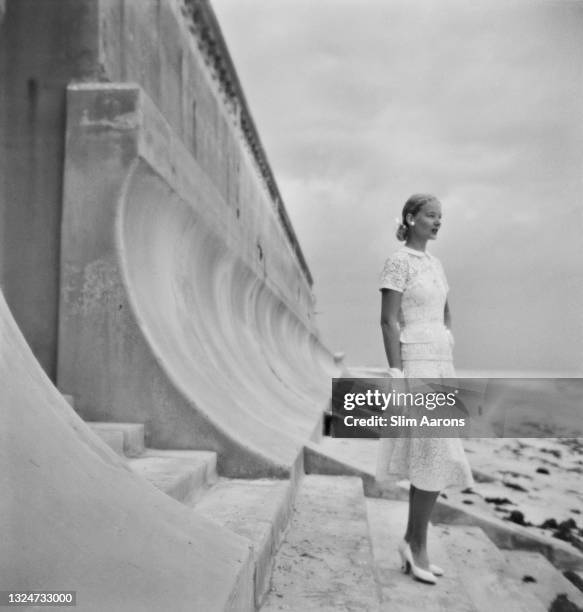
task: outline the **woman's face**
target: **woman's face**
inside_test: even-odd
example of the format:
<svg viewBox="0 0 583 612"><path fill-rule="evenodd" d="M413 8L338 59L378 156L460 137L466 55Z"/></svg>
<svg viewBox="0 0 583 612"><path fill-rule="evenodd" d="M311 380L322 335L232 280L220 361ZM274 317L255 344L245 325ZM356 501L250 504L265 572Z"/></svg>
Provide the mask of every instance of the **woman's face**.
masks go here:
<svg viewBox="0 0 583 612"><path fill-rule="evenodd" d="M410 229L418 238L425 240L435 240L441 224L441 204L437 201L432 200L423 205L416 215L409 215L408 218ZM410 226L412 221L414 221L414 225Z"/></svg>

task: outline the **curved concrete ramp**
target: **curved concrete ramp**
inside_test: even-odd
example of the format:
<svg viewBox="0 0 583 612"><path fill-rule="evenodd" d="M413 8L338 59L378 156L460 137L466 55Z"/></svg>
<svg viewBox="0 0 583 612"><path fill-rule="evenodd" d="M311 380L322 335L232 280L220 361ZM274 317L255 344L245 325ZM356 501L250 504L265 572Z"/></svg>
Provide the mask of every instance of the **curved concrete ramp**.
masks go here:
<svg viewBox="0 0 583 612"><path fill-rule="evenodd" d="M242 174L230 188L238 193L236 204L223 197L215 183L182 144L143 92L135 86L101 84L74 86L69 89L63 237L63 258L59 370L59 387L75 396L77 409L86 419L145 422L149 446L212 450L219 453L219 471L232 477L287 476L301 464L303 443L320 435L322 416L330 391L330 377L338 370L331 355L320 342L311 319L313 306L310 288L279 223L277 213L257 178Z"/></svg>
<svg viewBox="0 0 583 612"><path fill-rule="evenodd" d="M2 385L0 412L0 524L2 528L0 563L0 588L6 590L76 590L78 609L84 611L123 610L150 611L171 610L253 610L252 573L247 541L222 528L175 501L132 474L118 457L94 435L53 386L31 353L0 294L0 378Z"/></svg>

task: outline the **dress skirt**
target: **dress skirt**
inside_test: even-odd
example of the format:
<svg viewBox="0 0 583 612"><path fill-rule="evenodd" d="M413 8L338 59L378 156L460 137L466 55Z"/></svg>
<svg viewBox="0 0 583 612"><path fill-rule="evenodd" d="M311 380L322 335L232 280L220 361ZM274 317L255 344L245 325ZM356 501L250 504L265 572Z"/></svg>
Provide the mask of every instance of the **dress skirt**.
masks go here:
<svg viewBox="0 0 583 612"><path fill-rule="evenodd" d="M407 479L417 488L428 491L439 491L448 487L457 486L465 488L474 484L470 467L460 438L380 438L376 470L376 479L380 482ZM451 360L437 360L403 359L403 370L405 377L416 378L454 378L456 374Z"/></svg>

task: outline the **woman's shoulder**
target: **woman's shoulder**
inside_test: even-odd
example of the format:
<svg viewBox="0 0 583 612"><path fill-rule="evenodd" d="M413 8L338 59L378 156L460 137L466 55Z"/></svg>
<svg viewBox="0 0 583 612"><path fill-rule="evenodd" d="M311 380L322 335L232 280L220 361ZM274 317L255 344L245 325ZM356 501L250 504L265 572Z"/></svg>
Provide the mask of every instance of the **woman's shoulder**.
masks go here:
<svg viewBox="0 0 583 612"><path fill-rule="evenodd" d="M384 264L380 277L380 289L391 289L399 291L403 291L407 282L409 274L409 257L406 251L400 248L389 255Z"/></svg>
<svg viewBox="0 0 583 612"><path fill-rule="evenodd" d="M411 257L410 255L404 247L395 250L388 255L384 262L383 270L392 269L402 269L404 270L409 269Z"/></svg>

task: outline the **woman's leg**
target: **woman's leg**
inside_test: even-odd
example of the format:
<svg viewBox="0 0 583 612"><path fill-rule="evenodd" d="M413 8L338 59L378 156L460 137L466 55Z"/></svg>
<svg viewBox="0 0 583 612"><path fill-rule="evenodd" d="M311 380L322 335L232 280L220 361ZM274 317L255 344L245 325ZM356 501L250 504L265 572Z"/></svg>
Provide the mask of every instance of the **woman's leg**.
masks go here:
<svg viewBox="0 0 583 612"><path fill-rule="evenodd" d="M429 520L436 500L440 491L427 491L411 485L409 493L409 513L407 529L405 538L409 543L415 564L422 569L429 569L429 562L427 550L427 533ZM455 372L452 361L443 362L438 360L403 360L402 364L405 377L410 378L432 378L455 377Z"/></svg>
<svg viewBox="0 0 583 612"><path fill-rule="evenodd" d="M410 484L409 495L408 518L405 536L404 535L404 539L407 543L410 541L412 520L413 502L413 498L415 490L414 485Z"/></svg>
<svg viewBox="0 0 583 612"><path fill-rule="evenodd" d="M429 520L436 500L440 491L427 491L417 488L412 487L412 493L410 489L410 499L408 533L409 538L408 540L414 560L416 565L423 569L429 569L429 562L427 550L427 533Z"/></svg>

